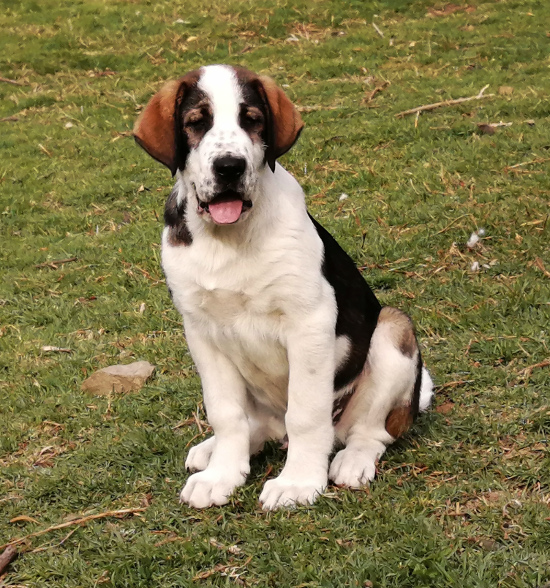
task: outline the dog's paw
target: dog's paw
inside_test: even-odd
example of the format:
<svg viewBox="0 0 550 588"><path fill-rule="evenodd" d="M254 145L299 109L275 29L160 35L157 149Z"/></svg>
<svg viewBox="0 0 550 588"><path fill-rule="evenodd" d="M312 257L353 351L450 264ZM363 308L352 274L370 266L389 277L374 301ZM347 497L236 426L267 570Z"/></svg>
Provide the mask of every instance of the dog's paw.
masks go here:
<svg viewBox="0 0 550 588"><path fill-rule="evenodd" d="M213 470L205 470L191 475L180 494L180 502L185 503L194 508L206 508L212 506L217 506L226 504L229 500L230 496L236 488L242 485L246 481L247 472L232 474L225 471Z"/></svg>
<svg viewBox="0 0 550 588"><path fill-rule="evenodd" d="M294 479L281 475L274 479L267 481L260 496L260 501L264 510L274 510L283 507L292 507L298 505L304 505L313 504L317 497L323 492L326 487L326 478L317 480L307 479Z"/></svg>
<svg viewBox="0 0 550 588"><path fill-rule="evenodd" d="M190 449L185 464L186 469L192 472L197 472L205 470L209 463L211 455L215 445L215 437L211 437Z"/></svg>
<svg viewBox="0 0 550 588"><path fill-rule="evenodd" d="M374 478L376 474L376 465L378 457L377 453L366 449L360 450L350 448L346 448L338 452L332 461L329 472L329 478L337 485L347 486L353 488L359 488L369 484Z"/></svg>

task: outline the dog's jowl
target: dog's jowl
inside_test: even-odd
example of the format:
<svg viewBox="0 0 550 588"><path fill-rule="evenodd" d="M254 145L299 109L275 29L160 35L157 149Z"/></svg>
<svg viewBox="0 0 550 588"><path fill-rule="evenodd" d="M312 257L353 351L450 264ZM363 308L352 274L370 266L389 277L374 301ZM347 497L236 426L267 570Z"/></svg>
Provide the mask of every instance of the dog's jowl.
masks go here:
<svg viewBox="0 0 550 588"><path fill-rule="evenodd" d="M266 440L289 438L285 467L277 477L266 482L259 499L265 509L313 502L331 480L336 484L359 488L373 479L377 461L387 446L408 429L418 412L429 407L433 384L422 362L411 320L396 308L382 308L349 257L325 229L309 216L300 184L276 161L295 143L304 125L296 108L272 80L237 67L217 65L201 68L165 85L150 101L134 126L135 140L154 158L169 167L177 182L166 204L161 261L175 305L182 315L187 342L201 377L205 407L215 435L191 449L185 464L193 472L181 493L181 501L198 508L225 504L234 490L246 481L251 455L261 450ZM329 459L335 446L340 448L329 467Z"/></svg>

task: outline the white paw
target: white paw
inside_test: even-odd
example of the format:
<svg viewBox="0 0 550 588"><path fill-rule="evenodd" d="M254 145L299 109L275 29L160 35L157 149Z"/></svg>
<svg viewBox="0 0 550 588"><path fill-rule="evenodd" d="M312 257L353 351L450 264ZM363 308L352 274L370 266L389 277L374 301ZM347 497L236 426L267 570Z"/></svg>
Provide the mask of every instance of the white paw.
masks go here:
<svg viewBox="0 0 550 588"><path fill-rule="evenodd" d="M338 452L332 461L329 472L329 477L335 484L355 488L359 488L368 484L374 479L376 472L376 464L378 457L378 453L365 449L359 450L357 449L347 448Z"/></svg>
<svg viewBox="0 0 550 588"><path fill-rule="evenodd" d="M190 449L185 464L186 469L192 472L204 471L208 466L213 449L215 445L215 437L211 437Z"/></svg>
<svg viewBox="0 0 550 588"><path fill-rule="evenodd" d="M264 510L274 510L283 507L290 507L301 504L313 504L319 494L324 491L327 482L326 478L318 480L309 479L294 479L281 475L274 479L267 481L260 496L260 501Z"/></svg>
<svg viewBox="0 0 550 588"><path fill-rule="evenodd" d="M195 508L205 508L211 506L227 504L230 496L237 487L243 485L246 479L247 472L235 473L211 469L209 469L191 475L180 494L180 502L186 503Z"/></svg>

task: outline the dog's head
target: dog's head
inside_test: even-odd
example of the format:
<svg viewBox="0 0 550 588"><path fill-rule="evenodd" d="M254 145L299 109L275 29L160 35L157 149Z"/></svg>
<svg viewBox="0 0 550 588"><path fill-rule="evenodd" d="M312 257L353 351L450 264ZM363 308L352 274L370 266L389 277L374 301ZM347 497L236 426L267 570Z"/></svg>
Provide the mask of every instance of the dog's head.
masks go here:
<svg viewBox="0 0 550 588"><path fill-rule="evenodd" d="M198 212L205 221L220 224L232 224L245 217L253 204L260 175L266 165L274 172L276 159L288 151L297 139L303 126L300 115L283 91L269 78L259 76L243 68L230 66L214 65L195 70L176 81L168 82L150 101L136 122L134 129L134 138L150 155L168 167L174 176L179 169L188 188L195 198Z"/></svg>

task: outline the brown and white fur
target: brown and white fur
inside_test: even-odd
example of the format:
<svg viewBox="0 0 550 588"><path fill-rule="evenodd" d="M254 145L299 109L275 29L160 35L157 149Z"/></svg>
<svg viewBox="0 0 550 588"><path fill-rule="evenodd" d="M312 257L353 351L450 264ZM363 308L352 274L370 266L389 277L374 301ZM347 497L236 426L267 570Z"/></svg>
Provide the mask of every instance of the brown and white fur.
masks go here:
<svg viewBox="0 0 550 588"><path fill-rule="evenodd" d="M275 160L293 145L304 125L297 110L272 80L232 66L214 65L198 69L163 87L150 101L136 123L134 133L137 143L176 175L176 184L166 204L161 260L173 301L182 315L187 342L201 378L206 412L215 435L190 450L185 465L193 472L181 492L181 501L198 508L225 504L234 490L245 483L251 455L261 450L266 440L288 438L287 462L278 477L267 481L259 498L265 510L313 502L331 479L335 484L359 488L374 479L377 461L388 445L407 430L418 412L430 406L432 382L422 363L411 320L397 308L381 307L355 266L336 242L307 212L303 191L295 179ZM336 441L342 448L328 465Z"/></svg>

